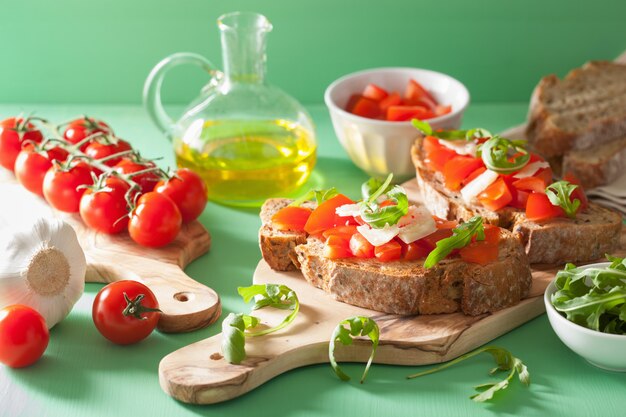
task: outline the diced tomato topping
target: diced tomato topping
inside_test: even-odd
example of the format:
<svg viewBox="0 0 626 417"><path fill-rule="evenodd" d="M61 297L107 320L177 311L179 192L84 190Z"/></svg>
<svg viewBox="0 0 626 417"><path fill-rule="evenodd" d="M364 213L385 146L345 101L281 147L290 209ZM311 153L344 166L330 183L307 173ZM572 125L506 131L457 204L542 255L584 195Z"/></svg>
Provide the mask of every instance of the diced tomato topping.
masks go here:
<svg viewBox="0 0 626 417"><path fill-rule="evenodd" d="M474 171L469 175L462 181L462 187L463 187L472 181L480 175L486 171L486 167L482 166Z"/></svg>
<svg viewBox="0 0 626 417"><path fill-rule="evenodd" d="M371 83L366 86L363 93L363 96L372 100L379 102L384 99L388 96L388 92L384 89L377 85L372 83Z"/></svg>
<svg viewBox="0 0 626 417"><path fill-rule="evenodd" d="M588 206L588 200L584 191L582 187L579 179L572 174L569 172L564 175L563 179L569 182L578 186L572 193L569 200L573 201L578 198L581 202L581 204L576 212L585 210Z"/></svg>
<svg viewBox="0 0 626 417"><path fill-rule="evenodd" d="M334 227L326 230L322 232L322 235L325 239L332 235L336 235L346 239L349 239L357 232L356 225L339 225L341 226Z"/></svg>
<svg viewBox="0 0 626 417"><path fill-rule="evenodd" d="M450 159L444 166L443 173L446 187L450 190L456 191L460 190L462 182L467 177L482 166L484 166L482 159L469 156L463 156L459 155Z"/></svg>
<svg viewBox="0 0 626 417"><path fill-rule="evenodd" d="M399 105L397 106L391 106L387 109L386 118L389 121L408 121L414 119L419 119L421 120L431 118L435 115L430 109L420 106L405 106Z"/></svg>
<svg viewBox="0 0 626 417"><path fill-rule="evenodd" d="M433 96L418 82L412 79L409 82L405 91L405 98L410 99L417 100L421 100L425 99L432 102L435 106L437 102Z"/></svg>
<svg viewBox="0 0 626 417"><path fill-rule="evenodd" d="M489 224L484 224L485 239L484 241L488 243L495 244L499 244L500 238L501 237L500 228L496 226Z"/></svg>
<svg viewBox="0 0 626 417"><path fill-rule="evenodd" d="M540 161L544 161L546 160L539 155L531 152L530 155L529 163Z"/></svg>
<svg viewBox="0 0 626 417"><path fill-rule="evenodd" d="M464 261L484 265L494 261L498 259L499 252L500 230L498 227L489 224L485 224L484 229L485 239L481 241L476 241L475 236L471 243L459 251L460 256Z"/></svg>
<svg viewBox="0 0 626 417"><path fill-rule="evenodd" d="M516 180L511 184L518 190L531 191L545 194L545 190L547 185L543 178L533 176L524 178Z"/></svg>
<svg viewBox="0 0 626 417"><path fill-rule="evenodd" d="M545 169L541 169L535 173L534 177L536 177L542 179L546 185L550 185L553 181L553 173L551 168L543 168ZM545 194L545 189L544 192Z"/></svg>
<svg viewBox="0 0 626 417"><path fill-rule="evenodd" d="M382 245L375 247L375 257L382 262L387 262L397 260L401 258L402 252L402 246L397 241L393 240Z"/></svg>
<svg viewBox="0 0 626 417"><path fill-rule="evenodd" d="M423 259L427 257L431 251L430 244L422 240L418 240L407 245L403 255L403 259L409 261Z"/></svg>
<svg viewBox="0 0 626 417"><path fill-rule="evenodd" d="M329 259L336 259L349 258L353 256L349 246L349 240L339 236L335 235L331 235L326 239L324 247L323 256Z"/></svg>
<svg viewBox="0 0 626 417"><path fill-rule="evenodd" d="M285 231L289 230L294 231L303 231L304 227L312 212L310 208L288 206L281 209L272 216L272 222L274 227L279 230Z"/></svg>
<svg viewBox="0 0 626 417"><path fill-rule="evenodd" d="M394 106L402 105L403 101L401 97L397 92L392 92L394 93L389 94L386 98L380 101L379 105L380 109L383 114L386 114L389 107Z"/></svg>
<svg viewBox="0 0 626 417"><path fill-rule="evenodd" d="M451 105L437 105L435 108L435 116L437 117L445 115L451 113L452 109Z"/></svg>
<svg viewBox="0 0 626 417"><path fill-rule="evenodd" d="M526 208L526 217L532 221L544 221L556 217L560 217L565 215L561 207L553 206L546 194L535 193L531 193L528 197Z"/></svg>
<svg viewBox="0 0 626 417"><path fill-rule="evenodd" d="M479 200L483 206L492 211L496 211L508 205L513 199L511 191L501 176L492 184L483 191L478 197Z"/></svg>
<svg viewBox="0 0 626 417"><path fill-rule="evenodd" d="M426 136L423 142L425 157L425 161L429 168L439 172L443 171L446 163L451 159L457 155L455 151L440 144L438 139L432 136Z"/></svg>
<svg viewBox="0 0 626 417"><path fill-rule="evenodd" d="M356 233L351 236L349 243L349 247L352 253L355 257L362 258L373 258L375 255L375 249L373 245L364 237L360 233Z"/></svg>
<svg viewBox="0 0 626 417"><path fill-rule="evenodd" d="M520 190L515 190L515 194L513 199L509 205L513 207L521 210L525 210L527 202L528 197L531 193L531 192Z"/></svg>
<svg viewBox="0 0 626 417"><path fill-rule="evenodd" d="M345 218L338 217L335 212L337 207L348 204L354 204L354 202L343 194L339 194L320 204L311 214L303 229L309 234L314 235L319 234L328 229L345 224Z"/></svg>
<svg viewBox="0 0 626 417"><path fill-rule="evenodd" d="M361 96L355 102L353 106L349 111L354 114L362 117L375 119L383 115L377 102L371 99Z"/></svg>
<svg viewBox="0 0 626 417"><path fill-rule="evenodd" d="M446 229L442 228L423 238L422 241L427 244L427 247L431 250L435 248L438 241L449 237L453 235L452 228Z"/></svg>
<svg viewBox="0 0 626 417"><path fill-rule="evenodd" d="M436 227L438 229L453 229L458 226L458 222L453 220L447 220L436 218L435 217Z"/></svg>

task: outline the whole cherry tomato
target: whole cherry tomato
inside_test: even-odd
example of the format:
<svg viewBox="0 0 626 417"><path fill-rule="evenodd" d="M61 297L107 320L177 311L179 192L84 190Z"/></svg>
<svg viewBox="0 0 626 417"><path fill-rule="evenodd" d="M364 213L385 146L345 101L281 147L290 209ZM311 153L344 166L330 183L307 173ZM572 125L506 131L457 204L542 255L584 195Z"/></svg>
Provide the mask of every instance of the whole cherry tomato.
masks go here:
<svg viewBox="0 0 626 417"><path fill-rule="evenodd" d="M64 138L69 142L73 144L79 143L86 138L97 133L107 134L112 132L111 128L104 122L87 116L82 117L84 118L75 119L68 124L63 134ZM89 144L89 141L80 146L80 150L84 151Z"/></svg>
<svg viewBox="0 0 626 417"><path fill-rule="evenodd" d="M125 345L136 343L150 335L157 325L161 315L156 297L148 287L138 281L124 280L109 284L102 289L95 298L92 310L92 315L95 326L104 337L116 344Z"/></svg>
<svg viewBox="0 0 626 417"><path fill-rule="evenodd" d="M155 192L150 192L142 195L138 200L136 207L131 213L128 225L129 234L134 241L144 246L153 247L160 247L169 243L174 240L181 228L182 218L179 210L174 202L168 197L162 194Z"/></svg>
<svg viewBox="0 0 626 417"><path fill-rule="evenodd" d="M82 196L80 200L80 205L79 209L81 217L86 224L97 231L108 234L114 234L126 229L128 224L128 207L126 199L126 194L130 187L127 183L119 178L113 177L107 177L101 185L102 187L88 188Z"/></svg>
<svg viewBox="0 0 626 417"><path fill-rule="evenodd" d="M0 310L0 362L12 368L19 368L28 366L36 362L43 354L48 346L49 338L49 332L45 320L40 313L29 307L22 305L11 305Z"/></svg>
<svg viewBox="0 0 626 417"><path fill-rule="evenodd" d="M32 141L38 143L42 141L43 137L41 133L28 119L12 117L0 122L0 165L9 170L13 171L16 159L25 141Z"/></svg>
<svg viewBox="0 0 626 417"><path fill-rule="evenodd" d="M118 173L125 174L130 174L152 168L157 166L152 162L136 162L128 158L124 158L116 164L114 168ZM160 177L156 171L152 171L132 176L132 180L136 182L141 188L141 193L146 193L152 191L157 183L160 181Z"/></svg>
<svg viewBox="0 0 626 417"><path fill-rule="evenodd" d="M169 197L177 206L181 213L183 222L189 222L195 220L203 211L207 202L207 189L206 185L199 175L188 169L184 168L178 170L172 178L166 180L162 180L155 186L155 191Z"/></svg>
<svg viewBox="0 0 626 417"><path fill-rule="evenodd" d="M88 186L93 184L93 180L91 174L91 168L86 163L81 162L69 167L64 167L59 164L54 164L47 172L44 178L43 187L43 194L45 198L51 206L58 210L66 212L78 212L79 208L80 200L85 190L84 186Z"/></svg>
<svg viewBox="0 0 626 417"><path fill-rule="evenodd" d="M31 144L26 144L18 155L15 164L15 174L18 182L28 190L33 193L43 197L43 181L46 174L50 167L52 167L53 161L57 161L62 162L67 158L68 152L62 148L56 147L49 150L42 150Z"/></svg>
<svg viewBox="0 0 626 417"><path fill-rule="evenodd" d="M113 137L108 140L110 143L107 142L107 139L97 140L91 143L85 148L84 153L89 156L97 160L122 152L131 150L132 148L130 144L125 140ZM104 164L112 167L121 161L122 157L116 157L105 161Z"/></svg>

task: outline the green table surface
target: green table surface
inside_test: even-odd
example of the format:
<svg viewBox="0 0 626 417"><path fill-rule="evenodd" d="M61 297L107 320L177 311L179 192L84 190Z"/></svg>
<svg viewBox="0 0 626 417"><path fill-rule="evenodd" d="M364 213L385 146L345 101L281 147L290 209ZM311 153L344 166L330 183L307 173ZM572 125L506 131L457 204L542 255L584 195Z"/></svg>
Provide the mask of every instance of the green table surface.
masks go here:
<svg viewBox="0 0 626 417"><path fill-rule="evenodd" d="M100 336L92 323L90 311L93 300L101 285L88 283L85 293L67 319L52 330L50 344L44 358L28 369L13 370L0 366L0 415L37 417L120 416L261 416L368 415L479 416L502 415L547 416L617 416L626 414L626 379L623 374L604 371L593 367L561 343L544 314L492 342L506 348L527 363L533 384L527 389L516 380L490 404L477 404L468 399L473 386L490 380L487 371L494 365L488 355L481 356L438 374L408 381L404 378L407 374L427 368L374 365L365 384L339 381L327 364L306 367L287 372L244 396L224 403L208 406L185 405L170 398L160 389L157 373L160 358L175 350L220 332L219 322L205 329L186 334L154 334L138 345L123 347L113 345ZM211 251L190 265L186 272L200 282L215 289L221 296L225 316L230 312L249 311L236 293L237 286L249 285L260 256L257 242L258 210L230 208L210 203L200 219L214 237ZM67 105L0 105L1 117L35 110L37 115L61 122L80 114L87 114L103 118L147 157L163 157L163 166L174 164L171 147L150 122L142 108L135 106ZM315 170L316 182L336 186L354 196L366 175L354 166L336 140L326 109L321 106L311 106L310 111L316 123L319 143L319 160ZM522 122L526 111L526 103L473 104L466 113L465 127L482 126L498 131ZM346 364L345 369L356 377L362 369L361 364Z"/></svg>

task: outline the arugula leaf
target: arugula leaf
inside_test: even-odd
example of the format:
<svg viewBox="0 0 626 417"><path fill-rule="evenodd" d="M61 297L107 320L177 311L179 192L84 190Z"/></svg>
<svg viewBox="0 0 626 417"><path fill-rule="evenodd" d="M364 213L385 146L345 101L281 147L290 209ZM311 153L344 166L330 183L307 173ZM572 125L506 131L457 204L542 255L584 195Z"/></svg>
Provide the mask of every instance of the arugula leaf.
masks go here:
<svg viewBox="0 0 626 417"><path fill-rule="evenodd" d="M484 240L485 238L483 220L481 216L474 216L468 221L461 224L452 230L453 235L447 238L439 240L436 244L436 248L430 252L424 263L424 268L431 268L451 253L455 249L459 249L465 247L470 243L473 236L476 235L476 240Z"/></svg>
<svg viewBox="0 0 626 417"><path fill-rule="evenodd" d="M520 382L527 386L530 386L530 375L526 366L520 359L515 357L506 349L494 346L485 346L446 363L428 370L407 376L408 380L437 372L484 352L489 353L493 356L497 366L488 373L493 375L500 371L507 371L509 372L505 379L495 383L487 383L474 386L479 393L469 397L476 402L483 402L491 400L496 392L506 389L516 373Z"/></svg>
<svg viewBox="0 0 626 417"><path fill-rule="evenodd" d="M364 202L360 203L360 217L373 228L381 229L388 225L396 225L400 219L408 213L409 204L406 192L403 187L395 185L390 191L386 193L388 199L396 204L391 205L381 206L375 201L371 202Z"/></svg>
<svg viewBox="0 0 626 417"><path fill-rule="evenodd" d="M582 202L578 198L573 201L570 199L572 192L579 186L564 180L560 180L553 183L546 188L546 194L552 204L552 205L561 207L569 218L575 218L577 210Z"/></svg>
<svg viewBox="0 0 626 417"><path fill-rule="evenodd" d="M508 174L516 171L524 167L530 161L530 155L526 149L522 145L526 141L513 141L494 135L480 146L479 149L482 159L488 169L503 174Z"/></svg>
<svg viewBox="0 0 626 417"><path fill-rule="evenodd" d="M429 136L433 135L433 130L429 123L425 121L423 121L416 119L412 119L411 123L417 130L421 131L424 135Z"/></svg>
<svg viewBox="0 0 626 417"><path fill-rule="evenodd" d="M493 137L492 133L489 131L483 128L475 128L466 131L465 138L468 141L481 138L489 138Z"/></svg>
<svg viewBox="0 0 626 417"><path fill-rule="evenodd" d="M368 180L362 184L361 188L362 196L364 201L369 201L372 196L380 190L382 190L380 194L384 194L391 190L392 187L391 182L392 174L390 174L384 182L377 178L372 177ZM386 183L386 187L382 186Z"/></svg>
<svg viewBox="0 0 626 417"><path fill-rule="evenodd" d="M231 313L222 321L222 341L221 345L223 356L229 363L238 364L242 362L246 357L245 346L245 330L257 326L259 321L256 317L247 315L240 313Z"/></svg>
<svg viewBox="0 0 626 417"><path fill-rule="evenodd" d="M336 341L346 346L353 345L353 337L363 337L367 336L372 342L372 351L361 378L360 383L363 383L367 375L379 343L380 330L376 322L370 318L362 316L354 316L340 322L334 330L329 345L329 359L332 367L338 377L344 381L349 381L350 377L342 371L337 362L334 355ZM349 329L345 327L349 325Z"/></svg>
<svg viewBox="0 0 626 417"><path fill-rule="evenodd" d="M334 187L328 189L312 190L308 191L308 192L292 202L288 206L299 206L306 201L313 200L311 199L315 198L318 205L325 201L330 199L335 196L339 194L338 190Z"/></svg>
<svg viewBox="0 0 626 417"><path fill-rule="evenodd" d="M446 130L434 131L428 122L422 121L414 118L412 121L413 126L427 136L434 136L439 139L450 140L458 140L463 139L467 141L471 141L478 138L487 137L492 137L492 133L487 130L482 128L478 128L467 130Z"/></svg>

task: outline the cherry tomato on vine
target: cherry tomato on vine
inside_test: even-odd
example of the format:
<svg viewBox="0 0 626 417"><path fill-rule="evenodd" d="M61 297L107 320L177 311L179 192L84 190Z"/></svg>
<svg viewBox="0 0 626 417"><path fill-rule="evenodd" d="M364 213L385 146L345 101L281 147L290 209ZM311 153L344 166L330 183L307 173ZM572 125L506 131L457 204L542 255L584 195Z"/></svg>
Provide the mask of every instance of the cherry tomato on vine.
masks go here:
<svg viewBox="0 0 626 417"><path fill-rule="evenodd" d="M127 158L124 158L116 164L114 168L118 173L125 174L129 174L156 167L156 165L152 162L137 162ZM141 188L141 193L147 193L153 190L155 186L161 179L157 172L154 171L132 176L132 180L136 182Z"/></svg>
<svg viewBox="0 0 626 417"><path fill-rule="evenodd" d="M150 335L155 328L161 316L158 303L154 294L148 287L138 281L124 280L109 284L102 289L95 298L92 310L92 315L95 326L104 337L116 344L125 345L136 343Z"/></svg>
<svg viewBox="0 0 626 417"><path fill-rule="evenodd" d="M80 142L87 137L99 133L107 134L108 133L113 133L109 126L104 122L90 117L84 116L83 118L75 119L68 124L63 133L64 138L70 143L75 144ZM88 142L80 146L80 151L84 151L89 144Z"/></svg>
<svg viewBox="0 0 626 417"><path fill-rule="evenodd" d="M126 199L126 194L130 187L126 182L119 178L113 177L107 177L101 185L102 187L88 188L81 197L79 210L81 217L86 224L97 231L108 234L114 234L126 229L128 224L128 207Z"/></svg>
<svg viewBox="0 0 626 417"><path fill-rule="evenodd" d="M171 199L176 205L181 213L183 222L189 222L195 220L203 211L207 202L207 189L206 185L199 175L189 169L183 168L176 171L175 176L169 179L160 181L155 187L155 191L165 195Z"/></svg>
<svg viewBox="0 0 626 417"><path fill-rule="evenodd" d="M174 240L181 228L182 218L179 210L174 202L168 197L162 194L155 192L148 192L140 197L135 208L131 213L128 225L129 234L134 241L144 246L153 247L160 247L169 243Z"/></svg>
<svg viewBox="0 0 626 417"><path fill-rule="evenodd" d="M19 153L15 162L15 174L19 183L32 193L39 195L43 197L43 183L45 175L55 160L61 162L67 158L68 152L62 148L56 147L49 150L40 150L31 144L27 144Z"/></svg>
<svg viewBox="0 0 626 417"><path fill-rule="evenodd" d="M39 360L47 348L49 340L49 332L45 320L40 313L29 307L22 305L11 305L0 310L0 362L12 368L19 368L28 366Z"/></svg>
<svg viewBox="0 0 626 417"><path fill-rule="evenodd" d="M88 186L93 184L90 166L83 162L81 162L69 167L64 167L59 164L54 164L47 172L44 178L43 185L43 193L45 198L51 206L58 210L66 212L78 212L81 197L85 191L84 185Z"/></svg>
<svg viewBox="0 0 626 417"><path fill-rule="evenodd" d="M0 165L9 170L13 171L16 159L25 141L32 141L38 143L42 141L43 137L40 131L27 119L16 117L11 117L0 122Z"/></svg>
<svg viewBox="0 0 626 417"><path fill-rule="evenodd" d="M92 142L85 148L84 153L89 156L97 160L122 152L132 150L131 145L123 139L115 138L116 142L114 143L103 143L99 141ZM121 156L116 158L109 159L103 162L105 165L113 167L122 160Z"/></svg>

